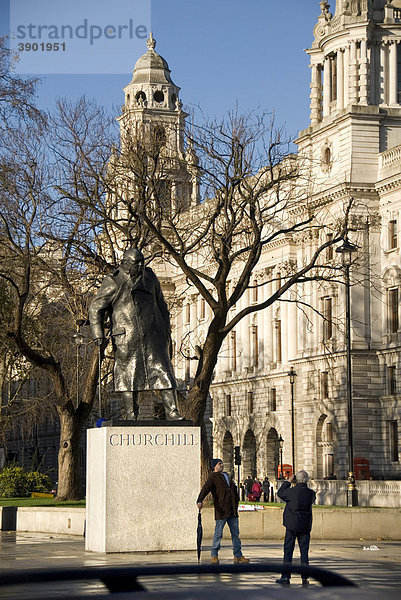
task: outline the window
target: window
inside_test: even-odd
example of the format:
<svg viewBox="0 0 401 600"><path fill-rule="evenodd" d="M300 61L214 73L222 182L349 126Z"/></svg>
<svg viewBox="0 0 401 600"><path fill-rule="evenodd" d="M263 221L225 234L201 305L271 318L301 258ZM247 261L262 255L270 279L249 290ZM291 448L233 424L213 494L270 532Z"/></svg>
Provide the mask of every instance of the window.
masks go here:
<svg viewBox="0 0 401 600"><path fill-rule="evenodd" d="M164 94L162 91L158 90L156 91L155 91L153 95L155 102L160 103L164 101Z"/></svg>
<svg viewBox="0 0 401 600"><path fill-rule="evenodd" d="M401 104L401 49L400 44L396 44L397 50L397 102Z"/></svg>
<svg viewBox="0 0 401 600"><path fill-rule="evenodd" d="M186 306L185 312L186 316L185 319L187 324L191 323L190 322L191 314L191 307L189 303L187 303Z"/></svg>
<svg viewBox="0 0 401 600"><path fill-rule="evenodd" d="M257 303L258 301L258 283L256 279L253 283L253 286L251 290L252 296L252 301L253 303Z"/></svg>
<svg viewBox="0 0 401 600"><path fill-rule="evenodd" d="M323 154L323 162L326 167L330 167L331 163L331 159L332 159L331 155L331 151L330 147L326 147Z"/></svg>
<svg viewBox="0 0 401 600"><path fill-rule="evenodd" d="M329 422L325 424L324 431L324 441L328 442L332 442L333 441L332 428L332 424L333 423Z"/></svg>
<svg viewBox="0 0 401 600"><path fill-rule="evenodd" d="M276 361L281 363L282 359L282 343L281 324L281 320L277 319L275 322L276 332Z"/></svg>
<svg viewBox="0 0 401 600"><path fill-rule="evenodd" d="M232 411L231 402L231 394L226 394L225 399L225 410L226 416L231 416L231 409Z"/></svg>
<svg viewBox="0 0 401 600"><path fill-rule="evenodd" d="M327 341L331 339L333 334L332 313L332 297L323 298L323 316L324 320L323 325L323 341Z"/></svg>
<svg viewBox="0 0 401 600"><path fill-rule="evenodd" d="M320 373L320 383L321 399L325 399L328 398L328 372L325 371Z"/></svg>
<svg viewBox="0 0 401 600"><path fill-rule="evenodd" d="M398 237L397 224L397 220L393 219L393 220L389 221L389 245L388 245L390 250L398 247Z"/></svg>
<svg viewBox="0 0 401 600"><path fill-rule="evenodd" d="M337 54L330 55L330 102L335 101L337 98Z"/></svg>
<svg viewBox="0 0 401 600"><path fill-rule="evenodd" d="M277 285L277 289L278 291L281 287L282 283L281 272L277 272L276 277Z"/></svg>
<svg viewBox="0 0 401 600"><path fill-rule="evenodd" d="M200 319L203 320L205 319L206 315L206 302L204 298L201 298L200 307Z"/></svg>
<svg viewBox="0 0 401 600"><path fill-rule="evenodd" d="M393 288L388 291L388 297L389 319L389 333L396 333L399 329L398 306L398 288Z"/></svg>
<svg viewBox="0 0 401 600"><path fill-rule="evenodd" d="M397 393L396 376L396 367L394 366L388 366L387 369L387 393L390 395L394 395Z"/></svg>
<svg viewBox="0 0 401 600"><path fill-rule="evenodd" d="M171 183L165 180L160 179L156 182L155 187L155 196L159 203L162 209L170 212L171 208Z"/></svg>
<svg viewBox="0 0 401 600"><path fill-rule="evenodd" d="M189 380L190 378L190 362L191 364L190 358L186 358L185 361L185 380Z"/></svg>
<svg viewBox="0 0 401 600"><path fill-rule="evenodd" d="M398 434L398 420L392 420L388 422L388 427L390 447L390 458L391 462L399 462Z"/></svg>
<svg viewBox="0 0 401 600"><path fill-rule="evenodd" d="M271 411L273 412L277 410L277 397L276 388L271 388Z"/></svg>
<svg viewBox="0 0 401 600"><path fill-rule="evenodd" d="M326 260L329 261L333 260L334 254L334 252L333 245L331 245L326 248ZM326 242L327 242L331 243L333 239L333 235L332 233L328 233L326 237Z"/></svg>
<svg viewBox="0 0 401 600"><path fill-rule="evenodd" d="M231 371L235 371L237 367L236 360L237 349L236 346L236 333L237 332L233 331L230 334L229 343L230 349L229 347L230 367Z"/></svg>
<svg viewBox="0 0 401 600"><path fill-rule="evenodd" d="M254 407L254 396L252 391L248 391L247 394L247 399L248 413L251 414L253 413Z"/></svg>
<svg viewBox="0 0 401 600"><path fill-rule="evenodd" d="M251 348L252 366L258 367L258 327L254 324L251 328L250 332L251 338Z"/></svg>

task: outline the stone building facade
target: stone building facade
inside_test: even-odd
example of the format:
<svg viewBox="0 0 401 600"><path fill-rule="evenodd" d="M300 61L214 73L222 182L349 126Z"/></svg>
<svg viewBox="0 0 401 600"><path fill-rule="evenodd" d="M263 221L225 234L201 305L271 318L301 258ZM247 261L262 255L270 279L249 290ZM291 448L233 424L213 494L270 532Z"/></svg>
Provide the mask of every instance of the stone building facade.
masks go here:
<svg viewBox="0 0 401 600"><path fill-rule="evenodd" d="M349 236L359 249L351 273L351 328L354 458L368 460L371 478L401 479L399 448L401 413L401 319L400 308L401 286L400 236L401 198L401 0L337 0L335 6L321 0L321 13L313 30L313 42L309 50L311 75L310 126L299 133L297 159L302 176L296 194L309 197L312 204L325 210L325 227L307 234L278 238L264 250L249 289L233 311L269 297L279 284L288 259L301 261L332 235L332 225L353 199L353 226ZM283 438L283 463L297 469L305 468L314 479L330 478L345 479L348 468L348 428L346 386L345 290L341 268L336 282L303 283L269 308L247 316L229 334L220 353L211 388L207 420L213 440L213 455L222 457L228 469L233 469L234 446L240 446L243 461L240 478L252 475L276 477L280 461L279 438ZM200 193L194 153L184 142L183 133L187 116L179 99L180 90L172 80L167 62L155 51L155 40L150 36L147 52L137 61L131 82L125 87L125 102L119 119L123 149L128 131L158 131L166 138L166 150L175 166L166 184L172 202L184 203L189 212L200 210ZM172 320L175 351L173 364L183 394L196 376L197 361L192 360L196 345L202 346L212 314L207 303L170 263L153 261L152 266L157 271L167 296L174 297ZM332 247L327 249L326 263L339 263L339 256ZM290 371L297 373L291 386ZM292 437L292 415L294 419L294 441Z"/></svg>
<svg viewBox="0 0 401 600"><path fill-rule="evenodd" d="M309 53L311 71L310 124L297 139L299 168L308 170L300 194L308 193L314 205L326 207L327 227L314 234L281 239L266 247L254 276L253 285L236 309L270 295L288 258L301 260L330 235L330 227L352 198L354 231L349 234L358 248L356 261L351 270L351 344L352 356L354 460L367 459L372 478L400 478L399 447L400 411L400 309L401 277L399 224L401 205L401 2L380 0L352 2L338 0L332 13L328 2L323 2ZM299 469L304 468L315 478L345 478L348 470L345 329L345 288L340 279L335 283L303 284L295 292L310 308L291 302L293 292L272 307L244 318L228 336L220 355L211 389L214 456L222 456L226 464L233 469L233 447L240 446L243 459L241 478L251 475L276 477L279 463L279 436L283 439L283 463ZM130 111L138 119L144 111L151 120L185 119L164 59L146 56L137 62L132 83L126 89L125 120ZM195 289L187 288L179 273L169 268L162 275L181 302L174 313L175 368L183 389L192 381L198 364L178 351L183 341L192 348L203 343L212 312ZM199 194L190 155L178 141L177 147L189 165L180 181L187 181L188 210L195 210ZM328 248L326 259L332 263L340 260L333 248ZM161 81L154 79L156 62L165 69ZM291 426L291 390L294 403L294 441ZM152 113L157 85L163 95ZM293 388L288 373L295 370ZM153 97L146 110L142 103ZM146 68L140 79L138 66ZM370 475L365 468L360 477Z"/></svg>
<svg viewBox="0 0 401 600"><path fill-rule="evenodd" d="M298 160L307 162L311 183L309 194L335 218L349 198L353 198L358 231L353 238L359 249L351 289L351 331L353 403L354 457L368 459L372 478L401 478L398 443L400 422L399 377L400 361L400 239L397 227L400 218L401 116L401 2L338 2L333 15L327 2L320 2L322 11L314 30L314 39L309 53L311 69L311 125L298 136ZM293 304L282 303L254 316L240 325L219 364L212 387L215 454L222 454L227 462L232 463L232 447L238 445L243 449L245 473L274 476L279 461L277 439L281 435L284 440L283 463L292 464L291 401L290 368L295 369L295 469L304 468L315 478L330 477L345 478L347 469L347 422L344 314L345 292L342 284L321 286L311 285L300 293L324 316L309 312L309 321ZM280 271L280 264L293 254L298 255L312 250L316 241L311 237L267 249L255 278L263 279L265 269ZM337 260L334 252L329 250L327 261ZM252 302L252 292L246 301Z"/></svg>

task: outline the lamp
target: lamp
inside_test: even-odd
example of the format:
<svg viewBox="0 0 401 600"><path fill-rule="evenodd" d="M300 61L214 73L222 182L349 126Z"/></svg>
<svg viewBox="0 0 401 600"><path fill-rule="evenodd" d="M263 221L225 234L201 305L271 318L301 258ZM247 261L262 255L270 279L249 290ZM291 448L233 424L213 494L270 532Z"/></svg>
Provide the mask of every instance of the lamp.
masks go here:
<svg viewBox="0 0 401 600"><path fill-rule="evenodd" d="M353 460L353 420L352 377L351 346L351 323L350 290L350 267L352 263L352 254L357 251L357 247L349 241L347 235L343 241L342 246L338 247L335 251L341 254L344 270L344 274L346 298L346 364L347 386L347 402L348 434L348 485L347 502L348 506L358 506L357 490L355 484L355 480Z"/></svg>
<svg viewBox="0 0 401 600"><path fill-rule="evenodd" d="M295 473L295 424L294 401L294 390L295 378L297 374L292 366L288 374L290 380L291 390L291 428L292 450L292 463L293 473Z"/></svg>
<svg viewBox="0 0 401 600"><path fill-rule="evenodd" d="M284 440L280 434L280 436L278 440L280 455L281 473L281 480L283 477L283 450Z"/></svg>
<svg viewBox="0 0 401 600"><path fill-rule="evenodd" d="M73 336L76 347L76 409L79 405L79 351L80 347L84 344L85 338L81 331L81 327L87 322L83 319L78 319L75 321L76 325L76 332Z"/></svg>

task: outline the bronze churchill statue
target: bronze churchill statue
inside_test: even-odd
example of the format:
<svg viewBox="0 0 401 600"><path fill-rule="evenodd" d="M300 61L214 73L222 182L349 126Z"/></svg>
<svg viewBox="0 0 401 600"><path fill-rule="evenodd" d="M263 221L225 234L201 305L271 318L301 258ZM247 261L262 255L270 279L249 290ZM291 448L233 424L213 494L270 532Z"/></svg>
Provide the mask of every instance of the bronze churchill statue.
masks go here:
<svg viewBox="0 0 401 600"><path fill-rule="evenodd" d="M182 420L176 406L176 384L171 359L171 332L168 308L163 296L158 278L152 270L144 265L144 256L136 247L125 251L122 262L113 274L106 276L89 308L89 318L93 337L96 344L100 345L104 338L104 325L106 314L110 316L111 336L114 352L114 390L122 394L125 416L127 420L138 419L138 392L148 390L160 390L167 420Z"/></svg>

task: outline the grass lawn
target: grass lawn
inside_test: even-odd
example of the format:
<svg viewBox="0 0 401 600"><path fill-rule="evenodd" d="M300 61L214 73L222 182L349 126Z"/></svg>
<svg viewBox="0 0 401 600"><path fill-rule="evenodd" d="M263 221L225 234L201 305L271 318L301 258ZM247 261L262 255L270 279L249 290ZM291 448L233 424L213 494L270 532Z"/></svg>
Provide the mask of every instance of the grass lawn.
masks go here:
<svg viewBox="0 0 401 600"><path fill-rule="evenodd" d="M52 498L32 498L0 498L0 506L34 507L42 506L51 507L76 506L74 507L85 507L86 503L86 500L72 501L56 501Z"/></svg>

